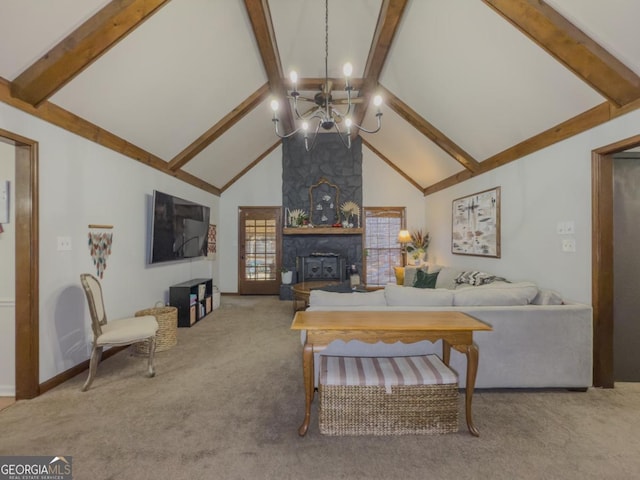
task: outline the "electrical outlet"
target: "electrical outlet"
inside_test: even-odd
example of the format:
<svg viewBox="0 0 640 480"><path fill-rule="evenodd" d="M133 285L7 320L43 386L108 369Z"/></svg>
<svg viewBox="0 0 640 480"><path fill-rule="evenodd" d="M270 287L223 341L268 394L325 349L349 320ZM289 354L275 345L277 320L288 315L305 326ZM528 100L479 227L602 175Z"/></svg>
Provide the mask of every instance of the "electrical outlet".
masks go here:
<svg viewBox="0 0 640 480"><path fill-rule="evenodd" d="M574 234L575 232L575 222L573 221L566 221L565 224L565 233L568 234Z"/></svg>
<svg viewBox="0 0 640 480"><path fill-rule="evenodd" d="M57 250L60 251L68 251L72 250L72 246L71 237L57 237Z"/></svg>
<svg viewBox="0 0 640 480"><path fill-rule="evenodd" d="M562 240L562 251L565 252L572 252L570 253L576 252L576 242L574 238L566 238Z"/></svg>

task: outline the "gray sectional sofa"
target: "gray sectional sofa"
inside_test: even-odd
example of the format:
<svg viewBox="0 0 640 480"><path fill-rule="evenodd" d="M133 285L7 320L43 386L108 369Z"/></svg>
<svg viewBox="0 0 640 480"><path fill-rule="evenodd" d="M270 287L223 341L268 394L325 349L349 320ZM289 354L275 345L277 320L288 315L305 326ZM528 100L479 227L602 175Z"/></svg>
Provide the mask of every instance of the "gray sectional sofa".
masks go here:
<svg viewBox="0 0 640 480"><path fill-rule="evenodd" d="M435 311L442 310L462 311L492 326L493 332L476 332L474 339L479 348L479 366L475 388L532 388L555 387L583 389L592 386L592 306L564 301L556 292L540 289L532 282L513 283L500 281L478 286L450 284L454 272L443 269L438 278L443 277L438 288L417 288L410 286L390 284L383 289L365 293L339 293L316 290L311 291L309 310L359 311L378 310L394 311L415 310ZM420 342L412 344L394 344L333 341L322 353L326 355L365 356L391 356L418 355L443 352L440 343ZM459 375L460 387L464 386L466 371L466 358L453 350L450 365Z"/></svg>

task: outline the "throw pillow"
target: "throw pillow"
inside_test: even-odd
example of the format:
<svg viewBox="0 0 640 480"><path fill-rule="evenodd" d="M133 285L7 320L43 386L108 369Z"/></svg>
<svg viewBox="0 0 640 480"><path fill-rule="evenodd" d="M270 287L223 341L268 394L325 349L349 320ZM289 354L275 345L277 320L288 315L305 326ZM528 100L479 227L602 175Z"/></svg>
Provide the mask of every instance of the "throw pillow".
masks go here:
<svg viewBox="0 0 640 480"><path fill-rule="evenodd" d="M399 285L404 285L405 268L403 267L394 266L394 270L396 279L396 284Z"/></svg>
<svg viewBox="0 0 640 480"><path fill-rule="evenodd" d="M488 284L498 280L498 277L495 276L488 273L477 271L465 271L460 274L455 280L457 284L462 284L466 283L470 285L476 286ZM500 278L499 281L504 281L504 279Z"/></svg>
<svg viewBox="0 0 640 480"><path fill-rule="evenodd" d="M418 270L416 273L416 278L414 282L413 286L417 288L429 288L436 289L436 282L439 272L431 273L427 273L422 270Z"/></svg>

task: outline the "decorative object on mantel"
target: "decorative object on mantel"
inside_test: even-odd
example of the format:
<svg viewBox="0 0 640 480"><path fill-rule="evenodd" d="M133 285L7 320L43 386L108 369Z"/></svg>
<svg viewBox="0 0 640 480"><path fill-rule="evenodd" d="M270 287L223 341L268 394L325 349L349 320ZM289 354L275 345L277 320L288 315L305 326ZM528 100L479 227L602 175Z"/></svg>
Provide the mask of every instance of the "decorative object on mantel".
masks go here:
<svg viewBox="0 0 640 480"><path fill-rule="evenodd" d="M491 257L500 258L500 186L453 200L452 205L452 239L451 248L453 254L458 254Z"/></svg>
<svg viewBox="0 0 640 480"><path fill-rule="evenodd" d="M351 131L352 127L367 133L376 133L381 129L381 113L382 96L376 94L372 102L378 107L376 114L377 126L374 130L369 130L352 122L350 115L354 104L364 102L363 97L351 98L353 87L349 82L353 69L351 63L346 63L343 68L345 83L346 98L339 99L333 97L332 92L333 83L329 80L328 71L328 0L325 0L325 74L324 84L320 86L321 90L312 98L303 97L297 89L298 74L294 71L289 74L293 89L287 97L293 101L293 110L297 119L301 120L301 127L289 133L281 134L278 129L279 121L277 114L279 103L275 98L271 102L271 107L273 111L273 121L276 135L280 138L288 138L303 129L305 148L307 152L314 148L320 127L328 131L334 128L346 148L351 148ZM301 114L298 109L298 100L314 103L315 107L306 112ZM310 147L308 139L309 122L317 118L313 140ZM338 104L347 104L346 111L342 112L336 108ZM341 131L339 124L344 122L345 131Z"/></svg>
<svg viewBox="0 0 640 480"><path fill-rule="evenodd" d="M308 223L309 219L309 215L302 209L294 209L292 210L286 209L286 222L287 226L292 227L299 227L303 226Z"/></svg>
<svg viewBox="0 0 640 480"><path fill-rule="evenodd" d="M91 256L99 278L102 279L107 265L107 260L111 252L113 234L110 232L94 232L90 231L88 235L88 244ZM93 230L109 230L114 227L111 225L107 225L89 224L88 227Z"/></svg>
<svg viewBox="0 0 640 480"><path fill-rule="evenodd" d="M343 215L343 227L348 228L360 228L360 208L355 202L351 201L347 201L342 204L340 208ZM355 225L352 218L356 216L357 222Z"/></svg>
<svg viewBox="0 0 640 480"><path fill-rule="evenodd" d="M316 184L312 185L309 189L310 213L311 213L310 220L311 224L315 226L330 226L339 223L338 202L339 204L340 190L338 186L328 181L326 178L322 177Z"/></svg>
<svg viewBox="0 0 640 480"><path fill-rule="evenodd" d="M430 241L430 236L428 232L424 233L422 229L409 231L409 238L410 240L406 247L406 249L414 264L419 265L423 263L426 259L426 249L428 248Z"/></svg>

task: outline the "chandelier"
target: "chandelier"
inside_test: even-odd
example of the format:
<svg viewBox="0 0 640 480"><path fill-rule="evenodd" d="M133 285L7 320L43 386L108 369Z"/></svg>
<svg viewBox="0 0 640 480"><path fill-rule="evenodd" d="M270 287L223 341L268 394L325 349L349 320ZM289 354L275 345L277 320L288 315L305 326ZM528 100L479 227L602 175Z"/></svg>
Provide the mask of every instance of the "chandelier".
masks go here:
<svg viewBox="0 0 640 480"><path fill-rule="evenodd" d="M287 134L279 133L279 119L277 113L280 106L278 100L274 99L270 102L273 113L273 120L276 135L280 138L288 138L302 130L304 137L304 141L306 152L314 148L320 128L327 131L335 130L346 148L351 148L351 134L353 128L368 133L376 133L380 130L382 113L380 107L382 100L380 94L374 97L373 102L377 109L376 115L377 126L374 130L369 130L353 122L350 116L355 103L359 103L363 100L359 98L352 99L353 86L349 82L353 69L351 63L346 63L343 68L345 83L346 99L334 99L332 95L332 83L328 77L328 0L325 0L325 82L320 91L312 98L302 97L297 88L298 74L294 71L290 71L290 80L293 88L287 96L292 105L296 117L301 123L300 127ZM315 104L310 110L300 113L298 104L299 100ZM310 147L309 140L309 134L310 126L315 123L314 132ZM336 107L341 104L346 106L345 111L341 111ZM340 123L344 123L344 129L340 128Z"/></svg>

